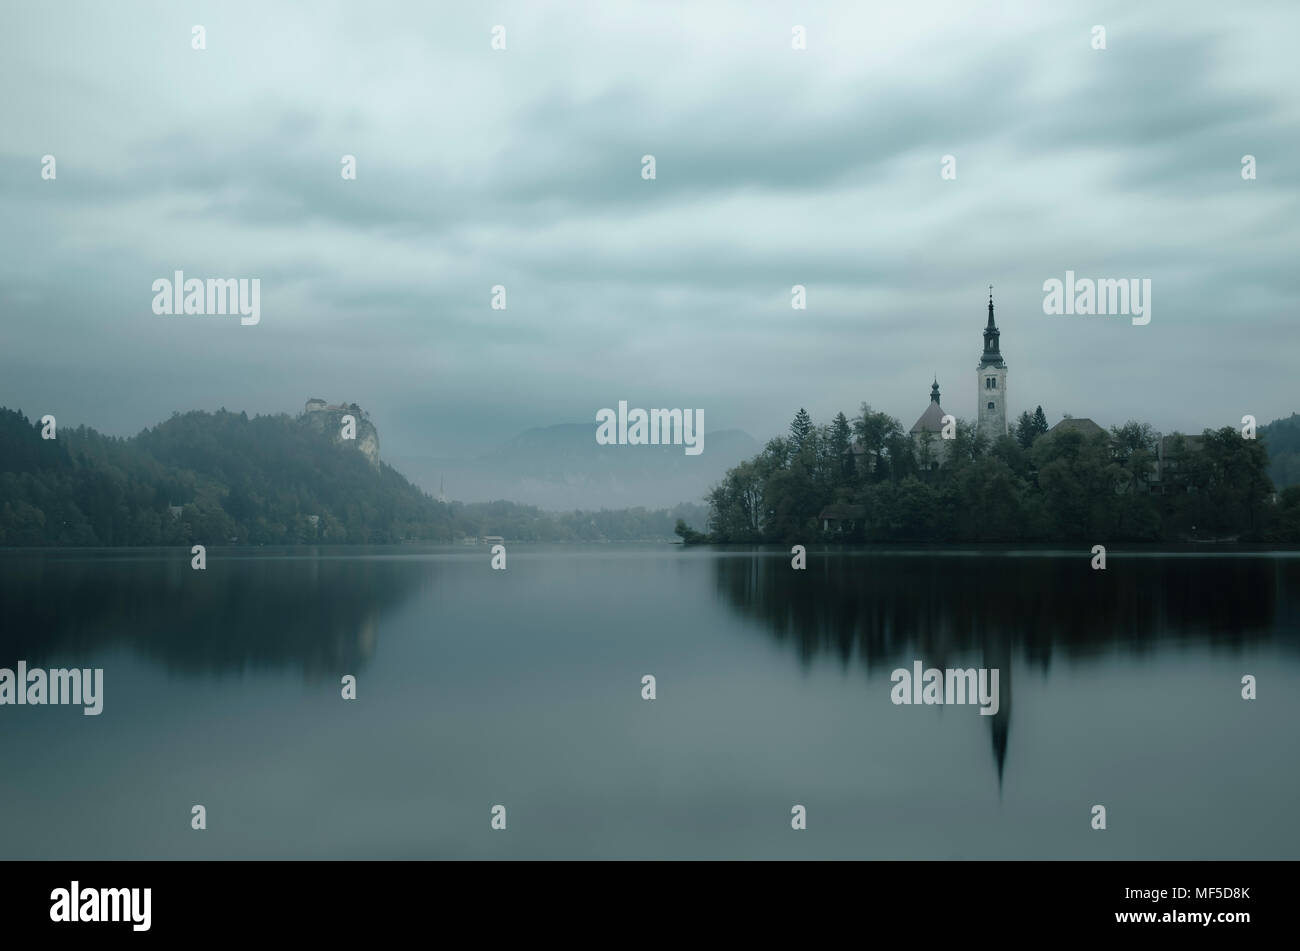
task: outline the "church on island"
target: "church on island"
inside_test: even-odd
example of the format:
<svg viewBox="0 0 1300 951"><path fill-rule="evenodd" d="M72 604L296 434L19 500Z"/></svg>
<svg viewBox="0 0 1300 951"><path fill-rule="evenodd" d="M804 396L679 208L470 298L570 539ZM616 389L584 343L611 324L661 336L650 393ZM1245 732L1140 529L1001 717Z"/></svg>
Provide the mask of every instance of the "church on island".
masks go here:
<svg viewBox="0 0 1300 951"><path fill-rule="evenodd" d="M991 440L1007 433L1007 366L1000 351L1000 331L996 326L992 293L990 288L987 321L983 334L984 346L980 362L976 368L977 402L977 429ZM936 378L931 386L930 403L910 430L910 435L916 447L917 457L923 468L937 469L946 461L949 441L941 438L946 418L953 419L941 407L939 385Z"/></svg>
<svg viewBox="0 0 1300 951"><path fill-rule="evenodd" d="M1007 433L1007 366L1000 351L1000 330L996 327L992 289L990 285L987 321L983 334L984 348L976 370L977 402L977 429L991 441ZM955 424L955 416L949 414L942 408L939 384L936 377L931 386L930 402L909 432L914 445L919 466L924 470L931 471L940 468L947 460L952 440L942 438L946 421ZM824 533L837 535L854 533L866 515L865 506L839 502L824 508L818 517ZM853 450L855 456L862 456L864 451L859 444Z"/></svg>
<svg viewBox="0 0 1300 951"><path fill-rule="evenodd" d="M990 286L986 325L983 331L983 351L976 369L976 428L990 443L1008 434L1007 380L1008 368L1000 349L1000 331L996 324L992 291ZM1153 432L1154 442L1149 472L1136 486L1136 491L1165 494L1193 491L1188 483L1187 455L1204 451L1204 436ZM955 425L956 417L943 409L938 378L932 381L929 403L909 431L919 468L925 471L934 471L946 464L952 447L952 429L948 429L950 438L942 438L946 427ZM839 536L851 535L862 526L867 511L863 505L837 502L824 508L818 517L824 534ZM1047 430L1047 434L1076 432L1088 440L1102 435L1110 441L1112 459L1123 462L1122 447L1118 446L1104 428L1091 419L1067 415ZM860 442L854 444L855 465L871 465L864 448ZM1116 492L1130 491L1133 487L1127 477L1117 483Z"/></svg>

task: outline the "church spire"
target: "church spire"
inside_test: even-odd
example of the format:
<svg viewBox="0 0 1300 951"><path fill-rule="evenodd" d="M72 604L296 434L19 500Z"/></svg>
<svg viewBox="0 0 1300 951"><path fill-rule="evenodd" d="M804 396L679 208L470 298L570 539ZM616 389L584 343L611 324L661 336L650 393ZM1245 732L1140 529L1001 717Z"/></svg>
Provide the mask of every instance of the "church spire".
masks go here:
<svg viewBox="0 0 1300 951"><path fill-rule="evenodd" d="M1006 435L1007 394L1006 390L1008 369L1000 351L1000 332L995 323L991 284L988 305L988 321L983 333L984 346L981 360L977 368L977 394L978 430L994 440Z"/></svg>
<svg viewBox="0 0 1300 951"><path fill-rule="evenodd" d="M930 398L932 403L939 404L940 402L940 397L939 386L937 382L937 377L936 377L931 389L931 394Z"/></svg>
<svg viewBox="0 0 1300 951"><path fill-rule="evenodd" d="M985 367L992 365L997 366L1003 365L1003 359L1000 352L1000 332L996 326L994 316L994 306L992 292L992 285L988 285L990 289L988 304L988 320L983 333L984 345L980 366Z"/></svg>

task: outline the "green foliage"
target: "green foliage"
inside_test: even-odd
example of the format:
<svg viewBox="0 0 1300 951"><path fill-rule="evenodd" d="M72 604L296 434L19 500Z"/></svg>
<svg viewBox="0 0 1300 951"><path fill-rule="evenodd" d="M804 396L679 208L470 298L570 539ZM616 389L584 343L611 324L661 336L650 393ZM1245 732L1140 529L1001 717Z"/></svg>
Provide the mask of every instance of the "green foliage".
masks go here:
<svg viewBox="0 0 1300 951"><path fill-rule="evenodd" d="M850 429L855 443L847 449L849 421L841 412L830 427L816 428L801 409L797 438L772 440L759 456L734 468L707 494L709 539L720 542L782 542L820 537L822 511L832 505L859 506L864 514L847 538L862 541L986 542L993 541L1080 542L1186 540L1208 537L1300 541L1300 492L1274 503L1264 443L1244 439L1232 428L1203 433L1194 449L1180 436L1168 441L1171 466L1156 482L1157 436L1147 424L1135 421L1089 437L1075 428L1048 433L1043 410L1022 414L1012 434L990 441L970 422L958 419L952 441L908 438L898 421L863 404Z"/></svg>
<svg viewBox="0 0 1300 951"><path fill-rule="evenodd" d="M1258 428L1257 438L1266 445L1270 461L1269 474L1274 484L1280 489L1292 486L1300 485L1300 414L1294 413L1289 417L1274 421Z"/></svg>
<svg viewBox="0 0 1300 951"><path fill-rule="evenodd" d="M689 527L683 519L678 519L674 531L678 536L682 538L684 544L698 544L708 541L708 536Z"/></svg>
<svg viewBox="0 0 1300 951"><path fill-rule="evenodd" d="M1033 427L1035 436L1045 434L1049 431L1047 420L1041 405L1037 405L1033 418Z"/></svg>
<svg viewBox="0 0 1300 951"><path fill-rule="evenodd" d="M853 471L852 444L853 432L845 413L839 412L835 417L829 432L828 447L832 468L838 480L842 481L848 478Z"/></svg>
<svg viewBox="0 0 1300 951"><path fill-rule="evenodd" d="M498 534L512 541L550 541L668 539L678 518L703 528L707 514L701 505L651 512L643 509L555 514L506 502L467 505L438 503L384 463L375 466L351 445L341 445L303 417L194 412L178 415L130 439L107 437L87 428L59 429L57 440L41 440L38 428L19 412L0 409L0 546L69 546L390 543L409 541L449 542L459 538Z"/></svg>
<svg viewBox="0 0 1300 951"><path fill-rule="evenodd" d="M1278 517L1275 537L1282 540L1300 541L1300 486L1289 486L1280 493Z"/></svg>
<svg viewBox="0 0 1300 951"><path fill-rule="evenodd" d="M791 440L796 452L802 449L812 429L811 417L805 409L800 408L790 426Z"/></svg>
<svg viewBox="0 0 1300 951"><path fill-rule="evenodd" d="M56 440L40 440L39 430L19 413L0 409L0 453L5 471L0 476L0 545L132 545L354 543L450 538L449 512L384 464L375 467L353 447L344 447L286 415L253 417L228 412L175 414L169 420L130 439L107 437L87 428L61 429ZM39 450L46 455L36 466L29 464Z"/></svg>
<svg viewBox="0 0 1300 951"><path fill-rule="evenodd" d="M1028 411L1023 411L1018 419L1011 427L1011 435L1024 450L1029 450L1038 436L1046 434L1049 428L1045 415L1040 404L1032 414Z"/></svg>

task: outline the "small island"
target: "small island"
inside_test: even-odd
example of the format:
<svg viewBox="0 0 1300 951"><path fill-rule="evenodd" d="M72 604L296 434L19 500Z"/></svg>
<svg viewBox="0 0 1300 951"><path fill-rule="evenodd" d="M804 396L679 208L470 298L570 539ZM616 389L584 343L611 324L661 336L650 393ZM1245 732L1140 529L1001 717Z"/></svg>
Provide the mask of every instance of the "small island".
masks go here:
<svg viewBox="0 0 1300 951"><path fill-rule="evenodd" d="M1050 428L1041 405L1007 422L1007 372L990 295L982 356L976 368L977 419L962 420L943 410L938 379L931 383L928 404L910 430L864 402L852 420L840 411L828 425L818 426L801 407L785 435L771 439L757 456L729 470L708 495L708 532L677 525L684 544L808 542L892 543L1181 543L1204 542L1287 544L1300 542L1300 421L1299 415L1258 427L1206 429L1199 434L1161 433L1137 419L1106 429L1089 419L1066 416ZM1278 492L1274 478L1291 483Z"/></svg>

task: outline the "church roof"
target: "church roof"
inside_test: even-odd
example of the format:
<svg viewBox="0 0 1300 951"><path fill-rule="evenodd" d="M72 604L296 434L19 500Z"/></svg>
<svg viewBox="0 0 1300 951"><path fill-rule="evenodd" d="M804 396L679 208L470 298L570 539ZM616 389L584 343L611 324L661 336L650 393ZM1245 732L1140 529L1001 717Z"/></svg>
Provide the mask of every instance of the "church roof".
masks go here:
<svg viewBox="0 0 1300 951"><path fill-rule="evenodd" d="M925 432L932 432L937 433L941 432L943 425L942 419L946 414L937 402L932 401L911 429L909 433L914 434Z"/></svg>
<svg viewBox="0 0 1300 951"><path fill-rule="evenodd" d="M1050 432L1078 431L1085 436L1092 436L1098 433L1106 433L1104 429L1089 418L1065 418L1052 427Z"/></svg>
<svg viewBox="0 0 1300 951"><path fill-rule="evenodd" d="M992 288L991 285L988 306L988 318L986 327L983 334L984 340L984 350L981 358L980 369L990 366L1004 367L1005 363L1000 352L1000 332L996 326L994 316L994 307L992 297Z"/></svg>

